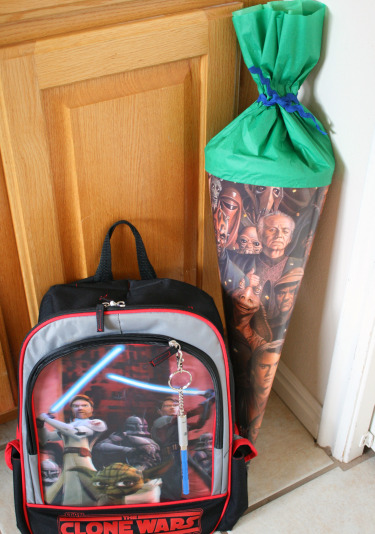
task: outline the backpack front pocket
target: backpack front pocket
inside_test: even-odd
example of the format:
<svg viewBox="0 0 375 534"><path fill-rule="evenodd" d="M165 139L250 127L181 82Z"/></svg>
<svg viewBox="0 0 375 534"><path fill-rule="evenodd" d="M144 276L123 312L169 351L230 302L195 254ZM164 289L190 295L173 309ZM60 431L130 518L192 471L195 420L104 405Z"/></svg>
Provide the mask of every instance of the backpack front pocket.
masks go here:
<svg viewBox="0 0 375 534"><path fill-rule="evenodd" d="M185 370L191 374L192 382L184 392L184 406L188 422L188 466L189 492L185 495L182 490L181 452L179 444L177 420L178 408L178 394L168 386L169 377L177 368L175 353L169 346L170 339L162 336L127 335L85 340L77 344L69 345L44 357L32 370L28 379L26 404L29 441L27 447L29 454L37 456L39 477L34 477L34 485L39 481L43 503L47 505L74 507L138 506L143 504L164 503L203 498L212 496L215 476L220 477L222 473L215 473L214 449L222 447L222 395L220 382L215 365L205 353L193 347L181 344Z"/></svg>

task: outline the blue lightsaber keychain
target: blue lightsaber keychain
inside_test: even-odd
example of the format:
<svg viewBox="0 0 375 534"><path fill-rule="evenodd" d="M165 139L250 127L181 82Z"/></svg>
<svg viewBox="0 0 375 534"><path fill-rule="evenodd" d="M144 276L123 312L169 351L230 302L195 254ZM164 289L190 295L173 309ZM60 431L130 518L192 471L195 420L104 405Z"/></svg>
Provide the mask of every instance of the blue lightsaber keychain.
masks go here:
<svg viewBox="0 0 375 534"><path fill-rule="evenodd" d="M182 475L182 491L184 495L189 495L188 457L188 438L187 417L184 411L184 407L183 390L189 387L192 381L192 376L190 372L183 369L183 357L180 345L176 341L171 341L169 344L178 348L177 356L177 370L170 375L168 383L171 389L178 392L179 398L179 413L177 418L178 424L178 434L180 450ZM175 376L178 375L184 374L188 375L188 381L185 385L177 387L172 385L172 381Z"/></svg>

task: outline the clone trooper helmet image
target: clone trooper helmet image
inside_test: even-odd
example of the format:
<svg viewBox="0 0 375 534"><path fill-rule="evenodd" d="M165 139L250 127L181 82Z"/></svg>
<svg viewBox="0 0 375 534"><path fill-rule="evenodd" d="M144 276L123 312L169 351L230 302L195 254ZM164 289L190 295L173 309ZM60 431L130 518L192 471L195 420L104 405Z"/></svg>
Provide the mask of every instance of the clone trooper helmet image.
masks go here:
<svg viewBox="0 0 375 534"><path fill-rule="evenodd" d="M141 436L149 436L150 434L148 430L148 425L146 419L135 416L131 416L126 419L124 427L124 432L130 435Z"/></svg>
<svg viewBox="0 0 375 534"><path fill-rule="evenodd" d="M42 480L44 485L49 486L56 482L60 475L61 471L60 467L56 463L49 459L41 461L41 472Z"/></svg>

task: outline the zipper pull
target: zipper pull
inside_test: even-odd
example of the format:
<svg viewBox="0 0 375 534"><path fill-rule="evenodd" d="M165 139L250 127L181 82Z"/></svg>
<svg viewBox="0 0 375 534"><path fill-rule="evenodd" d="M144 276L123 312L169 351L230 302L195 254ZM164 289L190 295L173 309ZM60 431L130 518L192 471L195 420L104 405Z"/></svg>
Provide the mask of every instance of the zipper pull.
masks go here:
<svg viewBox="0 0 375 534"><path fill-rule="evenodd" d="M152 366L156 367L158 365L162 363L178 352L181 348L178 342L174 340L170 340L172 341L169 341L169 349L163 352L154 358L149 362Z"/></svg>
<svg viewBox="0 0 375 534"><path fill-rule="evenodd" d="M110 307L124 307L126 306L125 301L117 301L110 300L112 301L106 301L102 303L103 307L107 308Z"/></svg>
<svg viewBox="0 0 375 534"><path fill-rule="evenodd" d="M97 332L103 332L104 330L104 307L103 303L99 303L96 307L96 318L97 328Z"/></svg>
<svg viewBox="0 0 375 534"><path fill-rule="evenodd" d="M104 330L104 310L110 307L119 307L123 308L126 306L125 301L119 301L117 302L112 300L110 301L105 301L98 304L97 303L96 310L96 311L97 332L103 332Z"/></svg>

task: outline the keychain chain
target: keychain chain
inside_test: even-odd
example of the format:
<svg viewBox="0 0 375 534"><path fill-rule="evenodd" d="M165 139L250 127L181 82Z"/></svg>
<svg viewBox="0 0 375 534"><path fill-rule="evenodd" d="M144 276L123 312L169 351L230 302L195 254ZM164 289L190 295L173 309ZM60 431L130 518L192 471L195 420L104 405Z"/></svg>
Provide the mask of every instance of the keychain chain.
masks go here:
<svg viewBox="0 0 375 534"><path fill-rule="evenodd" d="M189 494L188 462L188 438L187 417L184 410L184 399L183 390L189 387L192 381L192 376L190 372L183 368L184 359L181 347L176 341L172 340L169 345L178 349L176 354L177 362L177 370L170 375L168 383L171 389L178 392L179 400L178 398L179 414L177 418L179 443L180 447L182 474L182 486L183 494ZM188 374L188 382L184 385L177 387L173 386L172 383L173 378L177 375L181 375L184 374Z"/></svg>
<svg viewBox="0 0 375 534"><path fill-rule="evenodd" d="M183 388L179 388L178 394L179 396L179 416L183 416L184 414L184 405ZM182 352L180 349L177 354L177 362L178 372L180 373L184 372L183 368L183 364L184 360L183 357Z"/></svg>

